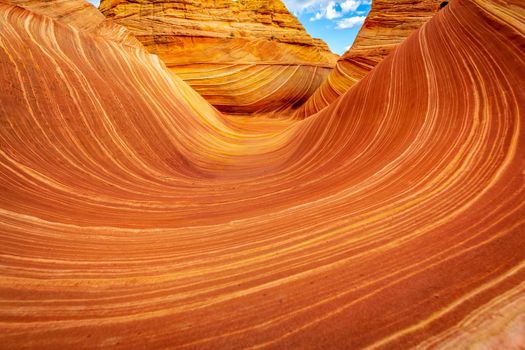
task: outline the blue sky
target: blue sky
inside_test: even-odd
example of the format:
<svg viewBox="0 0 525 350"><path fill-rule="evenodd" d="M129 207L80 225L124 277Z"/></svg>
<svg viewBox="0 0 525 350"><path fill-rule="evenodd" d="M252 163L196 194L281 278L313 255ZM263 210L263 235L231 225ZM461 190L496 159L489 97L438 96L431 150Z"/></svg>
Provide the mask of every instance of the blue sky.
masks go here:
<svg viewBox="0 0 525 350"><path fill-rule="evenodd" d="M288 8L301 22L308 32L314 37L323 39L335 53L342 54L351 46L369 11L371 4L371 0L282 0ZM98 7L99 0L88 0Z"/></svg>
<svg viewBox="0 0 525 350"><path fill-rule="evenodd" d="M299 19L310 35L317 38L321 38L329 45L333 52L338 54L342 54L351 46L367 15L370 10L371 4L371 0L282 0L291 12Z"/></svg>

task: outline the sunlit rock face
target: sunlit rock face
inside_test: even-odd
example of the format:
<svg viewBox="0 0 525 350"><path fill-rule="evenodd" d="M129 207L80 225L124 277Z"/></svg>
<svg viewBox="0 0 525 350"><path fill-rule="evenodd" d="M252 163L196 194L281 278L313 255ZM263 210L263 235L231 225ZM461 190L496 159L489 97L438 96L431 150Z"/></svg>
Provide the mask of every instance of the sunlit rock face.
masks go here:
<svg viewBox="0 0 525 350"><path fill-rule="evenodd" d="M50 17L58 21L63 24L70 25L80 30L93 33L116 42L130 46L139 48L143 48L141 43L124 27L116 24L111 21L106 19L93 5L83 0L0 0L0 3L16 5L29 10L35 13Z"/></svg>
<svg viewBox="0 0 525 350"><path fill-rule="evenodd" d="M308 119L231 117L220 113L166 67L157 55L73 23L56 7L45 15L37 7L0 4L0 348L10 349L337 349L523 349L523 330L525 326L525 88L525 13L522 0L454 0L412 35L334 103Z"/></svg>
<svg viewBox="0 0 525 350"><path fill-rule="evenodd" d="M150 52L159 55L169 68L190 85L213 105L223 112L248 114L280 112L280 115L303 104L328 75L334 66L338 57L331 52L323 41L310 37L299 22L286 8L280 0L250 0L192 1L172 0L159 2L155 1L140 1L102 0L100 10L109 18L131 30Z"/></svg>
<svg viewBox="0 0 525 350"><path fill-rule="evenodd" d="M295 117L300 119L313 115L333 102L359 81L411 34L425 23L439 10L441 0L373 0L372 8L356 38L352 46L339 60L335 68L315 94L295 113Z"/></svg>

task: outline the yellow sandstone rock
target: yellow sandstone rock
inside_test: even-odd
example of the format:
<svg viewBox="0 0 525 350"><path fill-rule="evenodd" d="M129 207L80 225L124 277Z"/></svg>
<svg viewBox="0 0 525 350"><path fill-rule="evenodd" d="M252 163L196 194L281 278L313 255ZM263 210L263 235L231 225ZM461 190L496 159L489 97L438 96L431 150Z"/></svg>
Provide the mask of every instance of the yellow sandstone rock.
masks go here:
<svg viewBox="0 0 525 350"><path fill-rule="evenodd" d="M281 115L286 114L282 106L291 111L306 101L332 70L338 58L322 40L312 38L304 29L298 20L291 14L280 0L248 0L190 1L186 0L154 1L142 1L102 0L100 10L105 16L126 27L142 42L149 52L159 55L166 65L221 111L229 113L273 113L279 111Z"/></svg>

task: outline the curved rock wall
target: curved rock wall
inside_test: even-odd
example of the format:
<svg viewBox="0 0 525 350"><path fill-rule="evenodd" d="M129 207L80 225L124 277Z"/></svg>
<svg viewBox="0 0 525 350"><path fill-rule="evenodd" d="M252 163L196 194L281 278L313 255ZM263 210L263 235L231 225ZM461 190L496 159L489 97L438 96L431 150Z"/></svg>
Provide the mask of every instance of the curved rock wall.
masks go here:
<svg viewBox="0 0 525 350"><path fill-rule="evenodd" d="M341 349L469 348L479 343L499 349L522 348L525 305L525 157L525 33L522 1L452 0L451 4L412 35L353 88L322 112L302 121L254 118L228 120L169 72L158 57L20 7L0 5L0 345L8 349L179 348L220 349L240 348Z"/></svg>

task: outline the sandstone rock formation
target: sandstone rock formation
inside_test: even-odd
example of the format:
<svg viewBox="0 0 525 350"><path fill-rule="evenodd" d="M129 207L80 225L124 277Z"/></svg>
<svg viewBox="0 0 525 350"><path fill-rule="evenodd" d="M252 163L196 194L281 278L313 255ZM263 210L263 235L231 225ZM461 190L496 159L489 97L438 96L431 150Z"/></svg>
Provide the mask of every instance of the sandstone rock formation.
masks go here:
<svg viewBox="0 0 525 350"><path fill-rule="evenodd" d="M166 65L221 111L232 113L263 113L280 111L283 115L283 105L288 109L297 107L306 101L327 76L336 63L338 57L332 54L324 42L310 37L296 18L291 15L280 0L241 0L202 1L172 0L159 2L153 1L143 1L101 0L100 10L109 18L131 30L150 52L159 55Z"/></svg>
<svg viewBox="0 0 525 350"><path fill-rule="evenodd" d="M439 10L440 0L374 0L370 11L352 46L339 60L336 66L327 79L309 100L295 113L295 117L301 119L313 115L333 102L359 81L411 34L429 20Z"/></svg>
<svg viewBox="0 0 525 350"><path fill-rule="evenodd" d="M36 13L55 19L61 23L69 25L86 32L90 32L113 41L134 47L143 48L140 42L124 27L117 25L111 21L106 19L93 5L83 0L0 0L0 3L16 5L30 10Z"/></svg>
<svg viewBox="0 0 525 350"><path fill-rule="evenodd" d="M178 348L183 349L275 348L280 349L440 348L459 349L480 345L501 349L523 347L525 300L525 158L525 12L521 0L454 0L333 104L306 120L227 117L218 113L183 82L176 79L157 56L86 30L81 30L27 8L0 4L0 345L8 349Z"/></svg>

